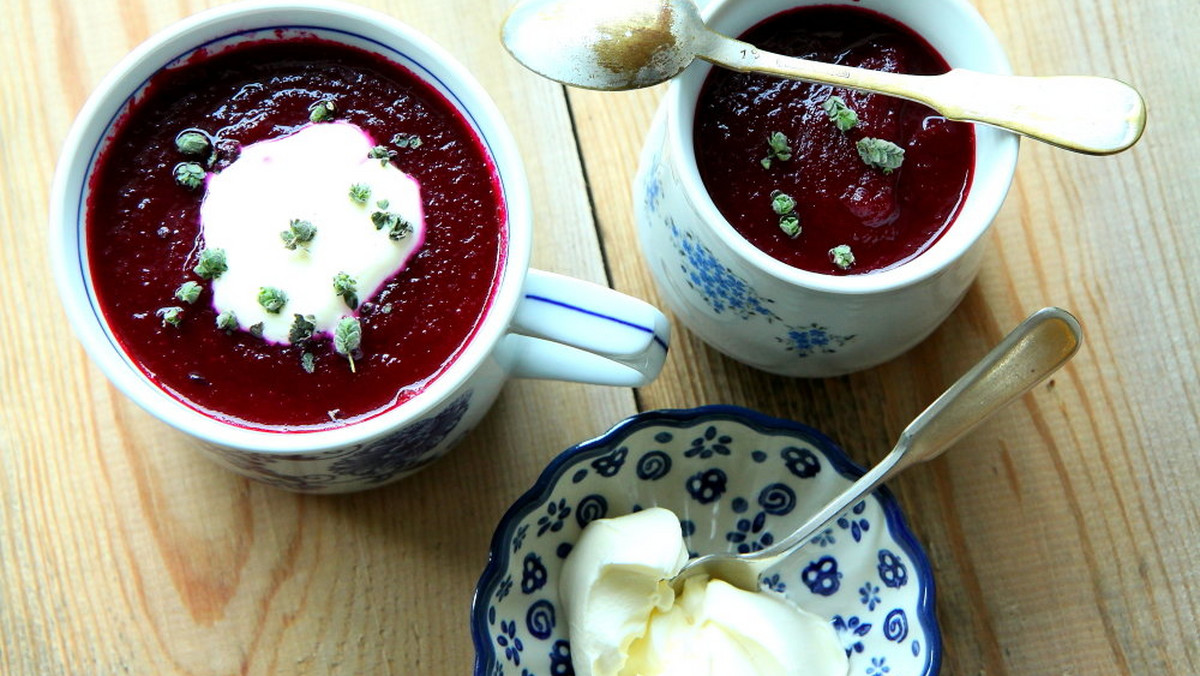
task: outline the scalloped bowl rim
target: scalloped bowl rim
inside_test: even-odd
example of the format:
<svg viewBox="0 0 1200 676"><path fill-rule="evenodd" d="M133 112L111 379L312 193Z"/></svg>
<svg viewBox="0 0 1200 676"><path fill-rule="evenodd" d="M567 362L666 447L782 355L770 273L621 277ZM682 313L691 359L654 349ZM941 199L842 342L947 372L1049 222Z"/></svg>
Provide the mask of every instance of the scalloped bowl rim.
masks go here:
<svg viewBox="0 0 1200 676"><path fill-rule="evenodd" d="M580 459L614 447L613 439L623 439L642 429L667 422L678 426L706 419L733 420L759 432L789 433L804 437L820 448L839 475L853 481L865 474L866 469L850 458L841 447L819 430L799 422L775 417L744 407L722 404L715 404L686 409L659 409L640 412L622 420L600 435L570 447L553 458L528 490L519 496L501 517L490 541L487 562L473 592L470 619L471 633L476 655L473 670L474 676L488 676L485 658L493 646L485 630L488 599L505 568L501 564L509 559L506 543L512 538L517 523L535 507L548 499L558 483ZM885 514L889 532L912 560L922 591L918 604L920 625L930 628L927 640L929 658L922 676L939 674L942 658L942 636L936 613L936 592L930 561L911 530L896 498L886 486L879 486L874 492Z"/></svg>

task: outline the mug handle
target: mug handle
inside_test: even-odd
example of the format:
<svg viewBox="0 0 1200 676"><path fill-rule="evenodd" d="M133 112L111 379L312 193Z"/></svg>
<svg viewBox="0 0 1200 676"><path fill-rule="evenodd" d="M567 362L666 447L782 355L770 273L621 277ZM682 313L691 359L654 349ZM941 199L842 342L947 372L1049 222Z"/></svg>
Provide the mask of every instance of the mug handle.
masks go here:
<svg viewBox="0 0 1200 676"><path fill-rule="evenodd" d="M597 284L531 268L526 277L523 293L512 322L511 331L504 339L503 350L511 363L511 377L561 380L603 385L638 387L648 384L657 376L666 358L670 333L668 320L662 312L644 301Z"/></svg>

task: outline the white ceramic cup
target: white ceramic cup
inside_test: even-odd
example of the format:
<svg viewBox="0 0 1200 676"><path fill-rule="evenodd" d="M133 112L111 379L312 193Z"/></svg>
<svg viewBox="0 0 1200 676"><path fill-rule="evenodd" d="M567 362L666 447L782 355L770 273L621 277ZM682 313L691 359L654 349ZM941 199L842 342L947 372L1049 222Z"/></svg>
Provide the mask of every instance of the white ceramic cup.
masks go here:
<svg viewBox="0 0 1200 676"><path fill-rule="evenodd" d="M529 269L532 229L528 185L515 142L492 101L465 68L432 41L390 17L355 6L328 2L254 2L232 4L202 13L171 26L138 47L110 72L85 104L67 137L51 192L51 253L62 302L77 335L96 364L122 392L155 416L200 441L199 447L221 464L248 477L293 490L311 492L344 492L373 487L406 476L445 453L484 415L509 377L532 377L621 386L641 386L656 377L665 358L670 333L665 316L645 302L587 282ZM300 31L381 54L434 86L465 115L497 166L508 216L506 259L493 300L474 336L449 367L419 394L383 414L341 427L296 434L247 429L213 419L180 402L148 379L114 339L91 287L85 229L89 176L115 120L154 73L203 47L212 50L240 41L290 35Z"/></svg>
<svg viewBox="0 0 1200 676"><path fill-rule="evenodd" d="M670 84L644 146L634 184L634 206L641 248L667 307L693 332L727 356L762 370L787 376L828 377L868 368L900 355L930 334L958 304L979 271L987 230L1005 197L1017 163L1018 136L977 124L974 176L961 212L945 233L923 254L890 270L851 276L824 275L789 266L751 245L719 212L698 174L692 138L697 97L712 65L697 61ZM735 37L782 10L809 5L844 5L872 10L896 19L926 39L953 67L1002 74L1012 73L1000 44L968 0L715 0L701 12L714 30Z"/></svg>

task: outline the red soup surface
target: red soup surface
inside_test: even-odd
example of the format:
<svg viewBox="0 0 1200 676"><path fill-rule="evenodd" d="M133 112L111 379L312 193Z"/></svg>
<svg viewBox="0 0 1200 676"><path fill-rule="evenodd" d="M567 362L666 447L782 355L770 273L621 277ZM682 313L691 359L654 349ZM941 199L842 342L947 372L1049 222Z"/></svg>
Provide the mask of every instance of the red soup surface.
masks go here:
<svg viewBox="0 0 1200 676"><path fill-rule="evenodd" d="M311 37L251 42L213 54L198 54L182 66L156 75L116 128L91 177L86 229L89 263L98 302L118 342L151 380L194 409L240 426L272 430L319 429L378 414L416 395L451 364L477 329L492 300L505 254L505 208L493 162L470 126L447 99L407 69L368 52ZM214 173L229 165L244 145L285 135L309 123L311 105L332 99L338 120L357 124L381 145L393 138L421 138L419 148L391 146L394 164L420 182L426 222L425 244L403 270L389 280L378 295L358 308L363 342L353 370L326 338L306 347L317 358L312 374L301 367L302 346L266 343L244 331L220 332L207 285L196 304L187 305L179 327L165 326L156 309L181 304L172 294L187 279L205 283L193 271L203 244L199 212L204 189L190 191L175 183L173 169L182 159L174 140L183 129L202 129L217 138Z"/></svg>
<svg viewBox="0 0 1200 676"><path fill-rule="evenodd" d="M891 97L715 68L701 88L695 120L694 143L699 173L718 210L749 242L778 260L804 270L835 275L864 273L896 267L925 251L944 233L956 216L970 186L975 148L973 125L948 121L923 105ZM853 7L814 6L782 12L749 29L741 38L766 50L809 59L877 70L927 75L945 73L950 67L928 43L900 23L875 12ZM891 172L868 164L859 154L858 143L862 138L881 139L904 149L902 164ZM844 132L834 123L824 104L832 96L840 97L857 116L857 123ZM842 245L849 246L855 261L846 267L835 264L829 250ZM780 226L781 218L792 215L801 232L793 237ZM783 135L789 151L773 152L769 140L777 132ZM777 191L795 200L790 212L785 199L778 214L773 196Z"/></svg>

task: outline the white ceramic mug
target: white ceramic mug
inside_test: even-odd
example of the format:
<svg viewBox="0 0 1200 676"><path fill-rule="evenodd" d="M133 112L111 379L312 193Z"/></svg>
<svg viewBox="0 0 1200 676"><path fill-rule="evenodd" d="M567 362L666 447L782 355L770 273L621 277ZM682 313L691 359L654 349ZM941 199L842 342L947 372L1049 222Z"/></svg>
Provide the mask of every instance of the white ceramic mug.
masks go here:
<svg viewBox="0 0 1200 676"><path fill-rule="evenodd" d="M1018 136L983 125L976 126L976 157L968 196L950 228L925 253L892 269L860 275L832 276L801 270L774 259L748 242L719 212L698 174L692 138L697 97L712 65L697 61L671 83L644 145L634 186L634 205L642 251L668 308L692 331L725 355L762 370L787 376L830 377L874 366L905 352L931 333L957 305L980 269L985 234L1005 197L1016 166ZM1012 72L1001 46L968 0L715 0L701 12L714 30L735 37L781 11L807 5L845 5L876 11L899 21L926 39L952 67L1003 74Z"/></svg>
<svg viewBox="0 0 1200 676"><path fill-rule="evenodd" d="M484 416L508 377L533 377L622 386L641 386L656 377L666 356L669 333L666 316L645 302L587 282L529 269L532 229L527 181L515 142L492 101L465 68L432 41L390 17L355 6L324 2L254 2L229 5L202 13L171 26L138 47L109 73L86 103L68 135L53 184L51 210L52 256L61 299L76 333L94 361L122 392L155 416L199 440L201 448L223 465L251 478L301 492L343 492L369 488L407 476L444 453ZM232 42L277 36L299 31L374 52L410 70L438 90L462 112L493 159L500 178L507 215L507 253L493 301L472 338L449 367L420 393L383 414L344 426L296 434L247 429L211 418L184 404L150 381L114 339L91 287L85 231L89 175L115 120L154 73L203 47L212 51Z"/></svg>

